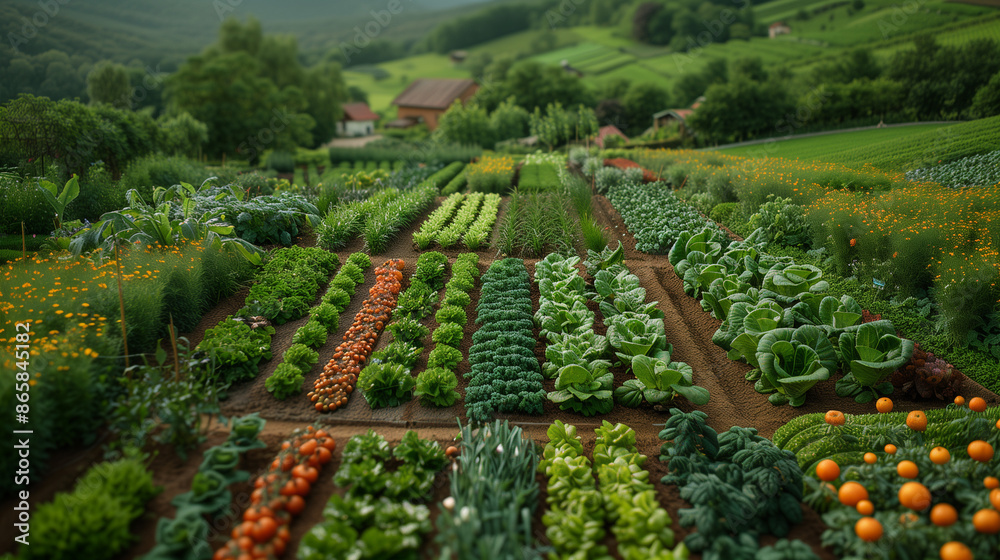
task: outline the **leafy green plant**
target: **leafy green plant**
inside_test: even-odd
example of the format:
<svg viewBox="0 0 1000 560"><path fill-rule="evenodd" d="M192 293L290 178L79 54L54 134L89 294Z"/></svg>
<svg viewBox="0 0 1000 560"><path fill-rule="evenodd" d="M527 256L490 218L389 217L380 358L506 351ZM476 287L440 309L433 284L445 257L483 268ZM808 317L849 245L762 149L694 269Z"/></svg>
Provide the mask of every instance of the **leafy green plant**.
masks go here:
<svg viewBox="0 0 1000 560"><path fill-rule="evenodd" d="M699 386L693 384L693 369L687 363L670 361L670 352L660 351L652 357L644 355L634 356L631 363L635 379L625 381L622 386L615 390L615 395L619 402L631 407L637 407L643 399L652 404L658 405L671 401L678 395L683 396L695 405L705 405L709 399L709 391Z"/></svg>
<svg viewBox="0 0 1000 560"><path fill-rule="evenodd" d="M467 317L464 309L456 305L445 305L440 308L435 315L435 318L439 324L450 323L456 323L460 325L465 325L467 322Z"/></svg>
<svg viewBox="0 0 1000 560"><path fill-rule="evenodd" d="M598 414L605 414L611 411L613 404L612 394L613 374L602 368L589 369L583 365L571 364L562 367L557 371L555 380L554 391L548 393L548 399L560 405L562 410L572 410L587 416Z"/></svg>
<svg viewBox="0 0 1000 560"><path fill-rule="evenodd" d="M414 396L420 399L423 404L438 407L445 407L452 406L460 396L456 389L458 382L456 375L453 370L441 367L430 367L416 376Z"/></svg>
<svg viewBox="0 0 1000 560"><path fill-rule="evenodd" d="M395 320L386 327L396 341L422 346L425 338L430 333L430 329L426 326L421 324L417 319L409 317Z"/></svg>
<svg viewBox="0 0 1000 560"><path fill-rule="evenodd" d="M417 361L422 351L420 346L407 342L395 340L384 348L373 353L369 360L369 364L382 363L390 363L399 364L408 369L412 367Z"/></svg>
<svg viewBox="0 0 1000 560"><path fill-rule="evenodd" d="M913 341L897 337L890 321L877 321L863 324L856 331L842 333L839 340L839 351L846 375L836 383L837 396L854 397L857 402L869 402L881 394L890 394L892 390L892 383L887 381L890 375L909 361L914 351Z"/></svg>
<svg viewBox="0 0 1000 560"><path fill-rule="evenodd" d="M218 383L226 384L241 380L252 379L257 375L259 362L271 358L270 343L275 330L270 326L260 326L253 328L247 322L230 316L214 327L207 329L204 337L196 348L196 359L199 355L207 357L214 366L212 374Z"/></svg>
<svg viewBox="0 0 1000 560"><path fill-rule="evenodd" d="M795 303L805 293L823 293L829 290L829 283L822 279L823 275L822 270L815 266L807 264L793 264L786 267L773 267L765 274L761 289L761 297L773 299L781 304L790 305Z"/></svg>
<svg viewBox="0 0 1000 560"><path fill-rule="evenodd" d="M428 367L442 367L454 370L463 358L461 351L449 345L438 343L430 353L428 359Z"/></svg>
<svg viewBox="0 0 1000 560"><path fill-rule="evenodd" d="M631 364L633 356L644 355L652 355L661 350L671 350L673 346L666 342L663 320L645 315L626 312L611 317L608 323L607 338L609 345L616 350L616 354L623 363Z"/></svg>
<svg viewBox="0 0 1000 560"><path fill-rule="evenodd" d="M303 372L309 371L313 365L317 363L319 359L319 353L303 344L293 344L283 355L283 362L291 365Z"/></svg>
<svg viewBox="0 0 1000 560"><path fill-rule="evenodd" d="M784 328L771 331L763 336L758 345L757 357L762 374L754 389L763 393L773 393L768 399L773 405L788 404L794 406L804 405L806 391L818 382L828 379L831 373L836 367L836 353L824 332L816 327L808 325L794 329Z"/></svg>
<svg viewBox="0 0 1000 560"><path fill-rule="evenodd" d="M417 261L414 277L427 284L435 292L444 287L444 276L446 269L447 261L447 257L441 253L436 251L432 251L421 254Z"/></svg>
<svg viewBox="0 0 1000 560"><path fill-rule="evenodd" d="M749 224L752 229L763 228L767 233L768 241L788 246L808 246L812 236L809 225L805 218L805 210L802 206L795 204L788 198L776 197L772 194L768 194L767 199L749 219Z"/></svg>
<svg viewBox="0 0 1000 560"><path fill-rule="evenodd" d="M100 463L90 468L77 482L72 492L58 492L53 500L38 507L32 515L30 546L21 546L18 551L19 558L57 560L85 557L98 560L114 558L136 539L130 530L130 523L142 514L148 501L160 492L161 488L154 486L152 475L145 466L143 457L136 452L130 452L117 461Z"/></svg>
<svg viewBox="0 0 1000 560"><path fill-rule="evenodd" d="M252 286L245 302L244 315L261 315L279 324L304 316L315 298L321 284L336 267L339 261L336 254L317 248L307 248L295 246L277 249L273 252L271 258L258 275L256 283Z"/></svg>
<svg viewBox="0 0 1000 560"><path fill-rule="evenodd" d="M391 363L382 363L367 365L361 372L358 378L357 386L372 409L400 405L412 398L412 393L415 383L414 379L403 365Z"/></svg>
<svg viewBox="0 0 1000 560"><path fill-rule="evenodd" d="M344 312L349 304L351 299L352 294L333 284L336 278L331 282L327 291L322 297L322 302L332 305L337 309L338 313ZM351 292L355 291L352 284Z"/></svg>
<svg viewBox="0 0 1000 560"><path fill-rule="evenodd" d="M302 391L304 380L303 370L289 362L282 362L275 370L265 381L265 388L279 400L283 400Z"/></svg>
<svg viewBox="0 0 1000 560"><path fill-rule="evenodd" d="M310 320L296 330L292 340L293 344L302 344L311 348L318 348L325 344L328 334L326 327L314 318L310 318Z"/></svg>
<svg viewBox="0 0 1000 560"><path fill-rule="evenodd" d="M365 253L361 252L355 252L348 256L347 262L353 264L357 266L362 270L366 270L372 266L372 262L370 256Z"/></svg>
<svg viewBox="0 0 1000 560"><path fill-rule="evenodd" d="M77 176L74 174L66 183L60 193L56 184L46 180L38 179L38 185L42 194L55 212L54 222L55 230L61 229L66 207L76 199L80 193L80 188Z"/></svg>
<svg viewBox="0 0 1000 560"><path fill-rule="evenodd" d="M449 346L456 347L460 344L464 337L464 330L463 325L456 323L442 323L434 331L432 335L432 339L435 343Z"/></svg>

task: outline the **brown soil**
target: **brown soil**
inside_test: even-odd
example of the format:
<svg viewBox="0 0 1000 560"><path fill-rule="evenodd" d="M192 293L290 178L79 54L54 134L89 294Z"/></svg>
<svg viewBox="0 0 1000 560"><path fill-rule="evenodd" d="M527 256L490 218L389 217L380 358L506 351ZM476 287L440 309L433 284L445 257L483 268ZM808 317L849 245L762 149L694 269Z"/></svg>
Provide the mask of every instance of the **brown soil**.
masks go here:
<svg viewBox="0 0 1000 560"><path fill-rule="evenodd" d="M709 415L709 424L721 433L733 426L755 426L763 436L771 436L779 426L798 415L835 408L850 413L872 412L873 407L835 396L833 379L813 387L803 408L774 407L743 378L750 366L727 359L725 351L711 343L711 337L720 324L687 295L665 256L648 255L635 251L635 240L605 196L594 196L594 215L607 230L612 244L622 240L627 265L647 290L647 300L657 300L666 316L666 332L676 360L687 362L695 370L695 382L711 391L711 401L700 409ZM222 408L226 417L259 412L268 422L261 437L269 447L248 453L242 467L254 474L264 470L290 433L309 424L327 426L340 450L350 436L374 428L394 444L410 428L445 445L452 441L465 417L462 401L446 409L427 408L415 400L394 409L371 410L360 395L353 396L345 407L325 416L314 411L305 393L278 402L265 390L264 381L280 362L303 318L277 327L272 343L273 359L263 363L257 379L232 388ZM660 442L657 435L669 413L649 407L630 409L618 406L606 416L587 418L547 403L541 416L515 415L500 416L522 427L535 442L545 443L547 426L556 418L577 425L587 451L594 447L594 430L602 421L623 422L636 430L638 450L651 458L646 464L662 504L671 514L678 540L687 533L678 523L677 511L688 505L680 499L678 488L658 482L667 470L658 459ZM157 519L175 514L170 502L174 496L188 490L202 457L198 450L182 461L171 448L152 447L154 480L165 490L149 504L146 513L131 527L138 541L119 558L135 558L154 546ZM31 486L31 503L35 506L51 499L55 492L69 490L88 465L102 457L99 445L88 449L59 451L53 458L46 479ZM285 557L293 559L300 537L322 518L323 505L336 489L331 479L339 464L339 453L334 453L334 460L324 468L321 477L308 498L305 512L292 523L292 543ZM341 316L340 330L320 350L321 360L306 377L306 391L310 390L375 280L370 269L363 285L359 286L349 308ZM372 257L376 266L388 257L405 259L404 278L412 275L419 252L412 243L412 236L429 211L393 241L384 255ZM824 527L816 513L805 507L805 520L788 536L806 541L822 559L834 557L818 543ZM241 307L245 290L220 302L187 337L196 344L206 330ZM469 321L461 349L466 356L476 327L473 321L480 291L476 288L467 312ZM984 397L992 406L999 397L967 379L963 395ZM894 398L896 410L940 407L942 403ZM216 545L223 543L237 515L220 521L213 531ZM233 487L234 505L246 504L251 487L249 482ZM225 439L226 430L215 423L202 450ZM438 476L432 505L448 495L447 476ZM13 524L13 500L6 500L0 513L0 525ZM481 272L485 272L496 253L488 247L478 251ZM458 367L460 393L464 393L469 365L465 360ZM338 253L343 261L351 252L364 249L360 238ZM613 368L616 386L630 377L622 367ZM432 344L429 339L416 368L423 369ZM459 246L443 250L451 262L463 251ZM601 335L607 330L599 314L594 329ZM300 238L300 245L314 245L314 236ZM542 360L545 344L539 341L535 354ZM689 412L694 406L682 401L675 406ZM533 275L536 259L526 260L527 269ZM424 322L432 329L437 326L432 314ZM539 475L542 486L541 502L545 502L544 477ZM542 507L537 508L534 519L540 525ZM538 286L531 286L537 310ZM423 556L433 558L433 545ZM387 343L387 337L380 337L379 347ZM10 549L10 544L4 543L0 553ZM553 382L548 380L545 388L551 391ZM608 545L615 543L609 531ZM535 532L544 541L544 531Z"/></svg>

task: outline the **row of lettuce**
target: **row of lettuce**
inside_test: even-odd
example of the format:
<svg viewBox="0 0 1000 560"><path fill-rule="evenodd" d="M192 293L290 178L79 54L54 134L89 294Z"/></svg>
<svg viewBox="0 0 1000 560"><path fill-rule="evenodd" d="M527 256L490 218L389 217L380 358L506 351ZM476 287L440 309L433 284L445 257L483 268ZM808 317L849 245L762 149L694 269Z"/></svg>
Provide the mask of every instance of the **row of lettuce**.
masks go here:
<svg viewBox="0 0 1000 560"><path fill-rule="evenodd" d="M772 404L804 405L807 391L817 383L828 380L839 367L844 375L836 384L836 394L866 403L893 390L889 377L911 359L915 347L911 341L898 337L892 323L884 320L865 322L862 308L850 296L834 297L826 294L830 286L817 266L796 263L792 257L775 257L765 253L766 235L760 228L743 241L733 242L716 227L680 200L661 184L625 184L612 189L608 195L645 251L665 252L689 295L700 298L704 309L723 322L712 341L728 351L730 359L742 359L755 368L747 375L758 392L769 393ZM654 221L647 220L648 215L660 216Z"/></svg>

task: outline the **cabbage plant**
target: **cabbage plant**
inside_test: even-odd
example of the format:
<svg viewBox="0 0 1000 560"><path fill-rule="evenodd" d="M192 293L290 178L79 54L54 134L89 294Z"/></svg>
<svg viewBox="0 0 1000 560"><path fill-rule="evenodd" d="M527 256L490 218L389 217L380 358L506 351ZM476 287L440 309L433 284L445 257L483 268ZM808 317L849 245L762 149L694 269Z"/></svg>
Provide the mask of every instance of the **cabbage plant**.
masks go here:
<svg viewBox="0 0 1000 560"><path fill-rule="evenodd" d="M837 358L836 352L823 331L816 326L807 325L794 329L788 328L776 329L764 335L760 340L756 356L760 365L761 377L755 385L755 390L762 393L772 393L768 400L774 405L789 404L793 406L802 406L805 402L806 391L819 382L829 379L831 372L836 368Z"/></svg>
<svg viewBox="0 0 1000 560"><path fill-rule="evenodd" d="M836 393L843 397L854 397L857 402L862 403L870 402L880 394L890 394L893 388L891 382L887 381L890 375L909 361L914 351L913 341L897 337L890 321L877 321L863 324L854 332L844 332L839 339L840 356L846 375L836 383Z"/></svg>

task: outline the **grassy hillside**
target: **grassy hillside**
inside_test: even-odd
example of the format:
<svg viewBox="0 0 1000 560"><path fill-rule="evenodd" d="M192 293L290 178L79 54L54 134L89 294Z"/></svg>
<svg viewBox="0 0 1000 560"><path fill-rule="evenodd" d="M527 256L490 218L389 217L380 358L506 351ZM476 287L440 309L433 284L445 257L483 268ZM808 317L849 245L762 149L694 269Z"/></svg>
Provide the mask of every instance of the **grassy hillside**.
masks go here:
<svg viewBox="0 0 1000 560"><path fill-rule="evenodd" d="M1000 149L1000 116L957 124L929 124L837 133L722 149L718 151L731 155L755 157L764 156L837 163L857 168L867 165L886 171L903 171L957 160L968 156Z"/></svg>
<svg viewBox="0 0 1000 560"><path fill-rule="evenodd" d="M564 60L584 73L584 82L595 87L610 80L621 79L652 82L670 89L681 74L702 69L712 58L731 60L752 56L760 57L767 67L784 67L795 73L811 71L817 64L839 59L845 51L860 47L870 48L878 58L886 60L899 49L910 48L912 39L917 33L932 32L941 44L961 44L977 38L992 38L1000 41L1000 9L995 7L928 0L913 14L902 13L895 0L866 0L863 10L855 11L842 0L775 0L753 7L756 21L766 25L778 21L786 21L793 32L772 40L764 37L709 44L695 53L673 53L667 48L641 44L621 35L618 28L586 26L555 29L557 49L530 57L543 63L558 64ZM375 82L370 75L353 72L347 74L349 81L371 92L373 106L378 110L386 110L391 99L402 90L418 69L423 77L446 77L469 76L444 57L432 58L421 56L378 65L391 76ZM509 55L528 52L533 39L545 30L519 33L469 49L470 53L484 52Z"/></svg>

